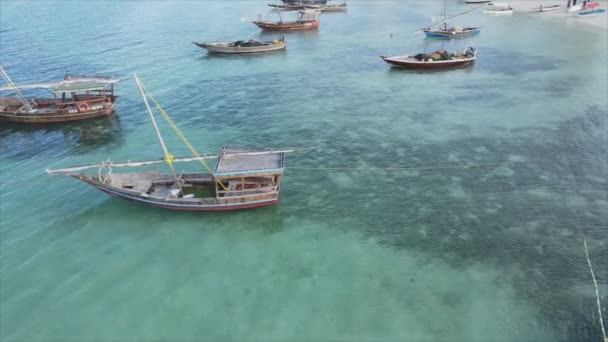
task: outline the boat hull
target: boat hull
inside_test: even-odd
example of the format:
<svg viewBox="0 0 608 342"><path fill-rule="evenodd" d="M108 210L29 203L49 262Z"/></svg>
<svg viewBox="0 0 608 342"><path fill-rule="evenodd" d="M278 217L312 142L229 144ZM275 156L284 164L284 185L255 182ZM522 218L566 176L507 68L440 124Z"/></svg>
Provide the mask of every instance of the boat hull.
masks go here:
<svg viewBox="0 0 608 342"><path fill-rule="evenodd" d="M170 210L191 211L224 211L244 209L265 206L276 204L278 201L278 197L276 198L248 202L235 204L182 204L172 203L150 200L135 196L119 192L109 188L101 186L93 185L97 189L113 197L122 199L141 204Z"/></svg>
<svg viewBox="0 0 608 342"><path fill-rule="evenodd" d="M318 29L319 25L319 21L315 20L314 21L296 22L272 22L254 21L253 23L260 28L265 31L293 31L310 30L314 30Z"/></svg>
<svg viewBox="0 0 608 342"><path fill-rule="evenodd" d="M73 113L59 113L55 112L45 113L29 113L7 112L0 112L0 121L23 123L29 123L33 124L40 123L52 123L77 121L112 115L114 107L113 103L109 108L93 111Z"/></svg>
<svg viewBox="0 0 608 342"><path fill-rule="evenodd" d="M510 10L486 10L482 11L486 14L497 15L511 15L513 14L513 10L512 9Z"/></svg>
<svg viewBox="0 0 608 342"><path fill-rule="evenodd" d="M540 7L533 8L532 12L545 12L557 10L562 8L562 6L560 5L552 5L554 6Z"/></svg>
<svg viewBox="0 0 608 342"><path fill-rule="evenodd" d="M476 57L459 60L441 61L430 62L426 62L411 60L396 59L389 56L380 56L385 62L393 66L411 69L443 69L459 67L471 65L475 62Z"/></svg>
<svg viewBox="0 0 608 342"><path fill-rule="evenodd" d="M277 186L276 192L272 192L262 193L246 199L235 197L230 197L210 198L203 200L200 199L196 202L189 202L185 199L180 199L168 200L161 198L149 196L145 197L138 193L130 192L115 186L105 184L89 176L79 175L73 175L73 177L113 197L122 199L150 206L155 207L173 210L188 211L223 211L234 210L265 206L278 203L279 187ZM212 182L212 177L208 179Z"/></svg>
<svg viewBox="0 0 608 342"><path fill-rule="evenodd" d="M581 18L589 17L599 15L607 11L603 9L593 9L595 10L585 11L577 13L578 17Z"/></svg>
<svg viewBox="0 0 608 342"><path fill-rule="evenodd" d="M305 8L305 6L301 5L281 5L273 4L269 4L267 5L276 9L276 10L285 11L293 11L304 10Z"/></svg>
<svg viewBox="0 0 608 342"><path fill-rule="evenodd" d="M470 36L475 35L480 33L481 28L469 28L462 31L452 31L430 30L425 30L424 32L427 38L454 38Z"/></svg>
<svg viewBox="0 0 608 342"><path fill-rule="evenodd" d="M200 43L194 42L194 44L198 46L207 50L208 52L222 54L241 54L260 53L277 51L282 50L286 48L286 43L274 44L261 46L245 47L241 46L237 47L219 46L215 44L205 43Z"/></svg>
<svg viewBox="0 0 608 342"><path fill-rule="evenodd" d="M465 3L472 4L488 3L492 0L465 0Z"/></svg>

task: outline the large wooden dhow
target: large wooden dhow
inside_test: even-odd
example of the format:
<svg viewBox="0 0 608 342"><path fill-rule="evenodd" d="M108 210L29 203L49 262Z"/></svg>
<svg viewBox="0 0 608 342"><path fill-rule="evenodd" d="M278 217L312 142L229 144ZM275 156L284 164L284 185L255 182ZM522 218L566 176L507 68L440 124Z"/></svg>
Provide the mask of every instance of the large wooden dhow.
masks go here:
<svg viewBox="0 0 608 342"><path fill-rule="evenodd" d="M313 30L318 29L319 25L319 20L320 10L302 10L298 12L296 20L288 21L284 21L280 13L276 12L279 17L279 21L267 21L263 20L261 15L258 20L253 22L256 25L265 31L290 31Z"/></svg>
<svg viewBox="0 0 608 342"><path fill-rule="evenodd" d="M147 205L175 210L206 211L231 210L270 205L278 201L281 180L284 168L285 154L292 150L269 150L223 147L217 155L200 155L192 146L163 109L146 89L136 75L135 81L143 99L163 151L165 156L159 159L119 162L108 161L95 164L47 170L48 174L66 174L82 181L112 196ZM161 135L152 110L148 102L148 97L155 103L160 113L193 152L193 157L173 157L169 152ZM174 163L200 161L208 171L203 173L179 173L175 170ZM123 167L139 167L164 163L168 165L170 172L166 173L155 171L143 171L116 173L113 169ZM217 163L213 171L206 162L210 159L216 159ZM84 173L88 170L97 170L91 174Z"/></svg>
<svg viewBox="0 0 608 342"><path fill-rule="evenodd" d="M65 75L64 80L57 82L22 84L15 84L1 66L0 73L7 83L4 87L0 87L0 91L7 91L14 92L14 96L0 97L0 121L5 121L25 123L48 123L74 121L82 120L104 116L112 114L114 109L114 85L118 80L110 78L97 76ZM32 89L43 89L51 92L52 97L41 98L37 97L33 98L24 96L23 91Z"/></svg>

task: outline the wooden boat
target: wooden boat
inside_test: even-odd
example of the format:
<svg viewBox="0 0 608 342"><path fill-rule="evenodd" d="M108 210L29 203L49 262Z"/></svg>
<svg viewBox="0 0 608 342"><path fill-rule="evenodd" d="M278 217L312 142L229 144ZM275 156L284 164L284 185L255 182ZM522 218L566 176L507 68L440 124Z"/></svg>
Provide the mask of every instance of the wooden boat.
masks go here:
<svg viewBox="0 0 608 342"><path fill-rule="evenodd" d="M299 3L283 4L268 4L268 6L272 7L278 10L285 11L292 11L303 10L305 9L305 5L301 3L297 2Z"/></svg>
<svg viewBox="0 0 608 342"><path fill-rule="evenodd" d="M5 87L0 87L0 91L14 91L16 96L0 97L0 121L6 121L24 123L48 123L74 121L87 119L109 115L113 113L115 97L114 92L114 83L119 80L98 76L65 75L64 80L59 82L24 84L14 84L4 69L0 66L0 72L7 83ZM30 89L45 89L51 91L52 97L46 98L26 98L21 91Z"/></svg>
<svg viewBox="0 0 608 342"><path fill-rule="evenodd" d="M451 55L444 51L438 51L432 54L405 55L397 56L380 56L385 62L393 66L415 69L435 69L456 67L470 65L476 61L476 56L477 50L472 47L468 47L464 52ZM435 55L439 55L439 60Z"/></svg>
<svg viewBox="0 0 608 342"><path fill-rule="evenodd" d="M311 30L317 29L319 26L319 18L318 20L319 11L313 10L301 10L303 11L298 11L298 15L296 21L283 21L281 15L277 12L280 20L277 22L263 21L260 16L259 20L252 22L263 30L270 31L288 31Z"/></svg>
<svg viewBox="0 0 608 342"><path fill-rule="evenodd" d="M279 38L271 41L261 41L255 40L228 42L192 42L196 45L209 51L207 52L227 54L236 54L259 53L276 51L286 49L286 42L284 37Z"/></svg>
<svg viewBox="0 0 608 342"><path fill-rule="evenodd" d="M282 3L287 4L294 4L313 5L323 5L327 4L328 0L281 0Z"/></svg>
<svg viewBox="0 0 608 342"><path fill-rule="evenodd" d="M110 162L48 170L48 174L64 174L82 181L112 196L147 205L176 210L207 211L231 210L270 205L278 201L281 179L283 174L285 154L291 150L265 150L222 147L218 155L199 155L184 137L184 141L193 151L194 157L173 157L168 151L155 120L153 112L148 103L148 97L154 101L163 116L178 133L179 131L171 120L145 88L136 75L135 81L151 119L165 157L160 159L119 162ZM117 173L113 172L113 168L126 167L136 167L166 163L172 172L166 173L152 171ZM173 164L179 162L191 162L198 161L204 164L208 171L204 173L176 173ZM218 160L213 172L204 160L213 158ZM88 174L83 171L95 169L98 171Z"/></svg>
<svg viewBox="0 0 608 342"><path fill-rule="evenodd" d="M602 14L602 13L606 12L606 10L599 8L595 9L582 11L577 13L578 17L581 18L589 17Z"/></svg>
<svg viewBox="0 0 608 342"><path fill-rule="evenodd" d="M538 7L536 7L532 9L532 12L546 12L560 9L563 6L559 5L555 5L543 6L542 4Z"/></svg>
<svg viewBox="0 0 608 342"><path fill-rule="evenodd" d="M423 31L427 37L432 38L455 38L469 36L479 34L481 30L481 27L467 27L463 28L458 26L450 27L444 26L444 29L432 29L428 28Z"/></svg>
<svg viewBox="0 0 608 342"><path fill-rule="evenodd" d="M489 3L485 9L484 8L483 12L488 14L503 15L513 14L513 9L509 4L499 3Z"/></svg>
<svg viewBox="0 0 608 342"><path fill-rule="evenodd" d="M327 0L282 0L281 3L268 4L268 6L272 7L278 10L288 11L303 10L307 7L317 9L321 8L327 4Z"/></svg>
<svg viewBox="0 0 608 342"><path fill-rule="evenodd" d="M339 4L314 5L305 5L306 10L307 9L317 9L323 12L335 12L346 11L348 8L347 3L346 1Z"/></svg>
<svg viewBox="0 0 608 342"><path fill-rule="evenodd" d="M477 9L469 10L454 16L447 18L446 0L443 0L443 20L439 22L433 24L423 29L422 30L428 38L456 38L469 36L479 34L482 27L462 27L457 25L450 27L447 26L447 21L458 16L465 14ZM436 28L434 29L431 27L443 23L443 28Z"/></svg>

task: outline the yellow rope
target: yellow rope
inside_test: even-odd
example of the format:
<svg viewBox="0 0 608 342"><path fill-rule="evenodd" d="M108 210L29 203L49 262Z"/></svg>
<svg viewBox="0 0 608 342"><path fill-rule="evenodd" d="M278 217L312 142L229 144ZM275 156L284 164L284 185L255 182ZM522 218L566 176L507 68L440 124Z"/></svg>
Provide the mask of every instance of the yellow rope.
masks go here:
<svg viewBox="0 0 608 342"><path fill-rule="evenodd" d="M160 105L149 91L145 87L142 83L142 87L150 98L154 103L160 112L163 117L188 148L189 148L193 155L198 158L201 163L206 169L209 173L213 174L212 170L200 155L173 121ZM166 156L165 159L170 165L174 157L169 154L169 156ZM221 181L217 181L226 192L228 189Z"/></svg>

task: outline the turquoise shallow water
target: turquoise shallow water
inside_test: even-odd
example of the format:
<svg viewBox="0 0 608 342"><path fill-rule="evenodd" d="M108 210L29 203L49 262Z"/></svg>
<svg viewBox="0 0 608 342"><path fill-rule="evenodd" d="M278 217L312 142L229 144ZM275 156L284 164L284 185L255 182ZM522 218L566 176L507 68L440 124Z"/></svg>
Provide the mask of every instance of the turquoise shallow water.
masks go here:
<svg viewBox="0 0 608 342"><path fill-rule="evenodd" d="M595 297L581 239L585 233L604 304L608 301L608 172L607 33L516 13L511 17L491 17L476 13L462 19L463 23L485 25L480 36L460 41L432 41L411 33L439 14L441 2L351 1L348 13L323 14L319 33L287 33L288 51L265 56L213 57L191 44L193 40L268 38L247 22L267 10L264 1L132 2L0 2L0 55L2 64L17 82L54 80L66 72L107 74L126 78L118 86L117 116L75 124L26 128L10 125L0 126L0 248L0 336L3 341L236 340L600 341ZM230 213L179 213L154 209L114 199L72 179L46 176L46 168L100 161L158 157L161 153L131 78L135 71L200 151L214 152L222 145L308 148L289 156L279 205ZM377 55L469 46L479 47L479 61L471 68L427 74L389 69ZM164 126L167 141L176 156L187 152ZM466 9L464 3L449 3L450 13Z"/></svg>

